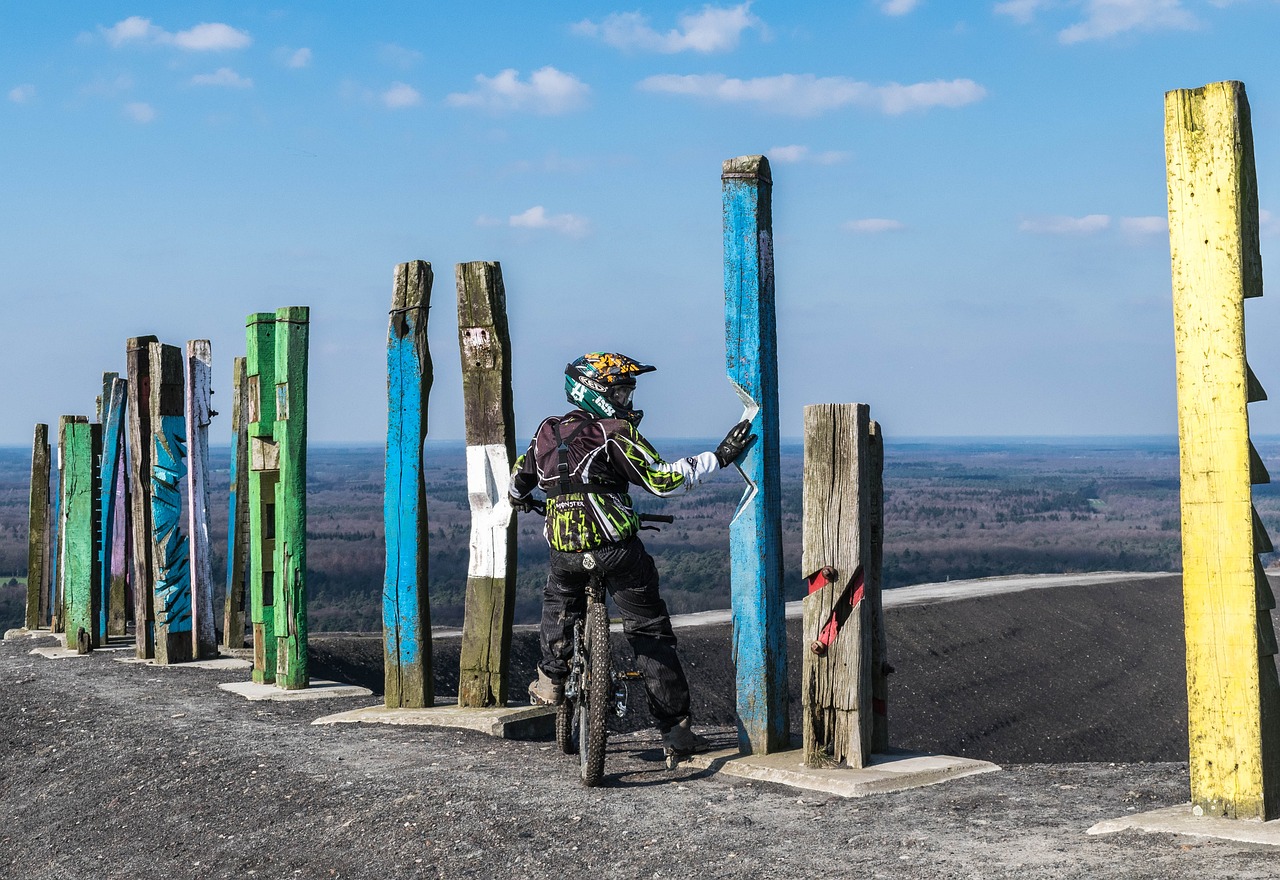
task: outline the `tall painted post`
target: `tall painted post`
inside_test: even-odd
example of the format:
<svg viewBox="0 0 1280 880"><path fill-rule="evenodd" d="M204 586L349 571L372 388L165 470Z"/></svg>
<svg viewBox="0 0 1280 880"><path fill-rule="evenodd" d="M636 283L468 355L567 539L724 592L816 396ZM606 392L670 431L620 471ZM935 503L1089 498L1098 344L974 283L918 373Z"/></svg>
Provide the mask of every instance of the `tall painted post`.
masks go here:
<svg viewBox="0 0 1280 880"><path fill-rule="evenodd" d="M236 356L233 360L232 413L232 451L230 464L227 566L223 637L223 644L229 649L243 648L244 644L245 616L244 610L246 569L249 558L249 522L247 402L247 381L245 375L245 358Z"/></svg>
<svg viewBox="0 0 1280 880"><path fill-rule="evenodd" d="M511 354L504 286L499 262L471 262L455 266L466 439L468 493L471 511L470 553L462 641L460 649L459 705L471 707L505 706L508 694L508 670L515 597L516 553L516 528L507 490L515 455Z"/></svg>
<svg viewBox="0 0 1280 880"><path fill-rule="evenodd" d="M1280 689L1275 660L1277 649L1270 613L1276 602L1257 556L1273 548L1252 503L1252 485L1270 480L1249 438L1248 402L1266 399L1245 358L1244 299L1262 295L1258 199L1249 107L1242 82L1220 82L1197 89L1171 91L1165 95L1165 131L1179 423L1184 611L1189 719L1191 797L1194 811L1208 816L1265 820L1280 818Z"/></svg>
<svg viewBox="0 0 1280 880"><path fill-rule="evenodd" d="M29 630L36 630L45 624L47 598L50 516L50 460L51 456L47 424L36 424L34 431L32 458L29 511L27 584L27 597L24 626Z"/></svg>
<svg viewBox="0 0 1280 880"><path fill-rule="evenodd" d="M98 585L98 613L95 621L94 646L105 644L109 636L112 613L113 575L116 569L115 550L116 517L118 512L116 487L120 474L125 427L124 413L126 402L127 381L119 378L117 373L106 373L104 377L104 387L101 405L102 422L101 426L102 446L97 502Z"/></svg>
<svg viewBox="0 0 1280 880"><path fill-rule="evenodd" d="M275 360L276 402L274 434L279 450L279 476L276 511L275 571L277 575L278 593L274 608L277 643L276 686L286 689L302 689L309 686L306 572L306 487L307 387L309 336L309 309L305 307L285 307L276 312Z"/></svg>
<svg viewBox="0 0 1280 880"><path fill-rule="evenodd" d="M274 683L277 665L274 604L276 591L275 568L276 512L276 494L279 475L279 447L273 435L275 420L275 349L276 315L270 311L249 315L246 322L247 435L249 446L249 509L250 609L254 654L252 680L258 683Z"/></svg>
<svg viewBox="0 0 1280 880"><path fill-rule="evenodd" d="M426 335L433 275L430 262L413 261L396 266L388 334L388 430L385 459L384 520L386 556L383 597L384 663L385 672L384 703L389 708L420 708L434 705L428 586L428 523L421 449L427 432L427 406L434 373Z"/></svg>
<svg viewBox="0 0 1280 880"><path fill-rule="evenodd" d="M95 599L98 583L96 555L94 551L94 488L95 428L85 416L61 416L60 421L60 445L63 463L62 506L64 525L63 547L64 629L68 637L68 644L78 644L83 651L92 644L95 627Z"/></svg>
<svg viewBox="0 0 1280 880"><path fill-rule="evenodd" d="M189 340L186 345L185 424L189 455L187 474L187 504L194 643L194 656L201 659L218 656L213 601L213 578L208 525L208 429L214 414L211 405L211 348L209 340Z"/></svg>
<svg viewBox="0 0 1280 880"><path fill-rule="evenodd" d="M61 437L61 424L59 422L52 477L52 517L50 543L50 569L48 607L48 620L52 632L63 632L63 618L61 609L62 597L61 575L64 567L62 561L63 539L65 532L61 514L63 444Z"/></svg>
<svg viewBox="0 0 1280 880"><path fill-rule="evenodd" d="M152 537L151 482L152 437L150 400L151 394L149 347L158 340L154 335L129 338L126 346L129 489L132 555L130 576L134 602L133 614L135 623L135 655L139 660L155 657L154 611L153 594L154 584L151 547Z"/></svg>
<svg viewBox="0 0 1280 880"><path fill-rule="evenodd" d="M743 753L763 754L789 748L788 700L781 548L779 442L770 165L764 156L745 156L723 162L722 181L727 375L744 404L744 414L757 438L735 464L748 484L730 527L731 579L739 744Z"/></svg>
<svg viewBox="0 0 1280 880"><path fill-rule="evenodd" d="M150 347L150 409L153 433L151 469L152 535L149 545L153 557L155 624L155 660L162 664L185 662L193 659L192 606L188 536L182 532L183 511L180 486L187 473L187 448L183 398L183 354L178 347L154 342Z"/></svg>
<svg viewBox="0 0 1280 880"><path fill-rule="evenodd" d="M894 670L888 661L888 649L883 604L884 492L883 488L884 448L883 432L878 422L871 420L869 424L868 445L868 520L870 533L867 562L865 566L866 599L869 603L872 629L871 701L872 709L872 723L871 748L873 753L885 753L889 747L888 702L888 676Z"/></svg>

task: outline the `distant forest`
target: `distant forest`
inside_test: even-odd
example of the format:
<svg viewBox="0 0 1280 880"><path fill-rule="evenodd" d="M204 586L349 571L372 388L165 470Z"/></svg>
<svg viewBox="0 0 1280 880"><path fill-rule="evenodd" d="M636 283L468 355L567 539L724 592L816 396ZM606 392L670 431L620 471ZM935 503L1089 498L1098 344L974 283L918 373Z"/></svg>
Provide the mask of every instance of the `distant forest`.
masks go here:
<svg viewBox="0 0 1280 880"><path fill-rule="evenodd" d="M1179 570L1178 458L1175 440L948 442L892 442L886 444L885 587L1020 573ZM308 464L308 577L311 627L316 631L380 629L384 553L382 484L383 452L379 447L333 448L312 447ZM728 524L744 488L736 471L727 471L687 495L665 500L637 494L642 510L675 514L675 524L644 535L661 571L663 593L674 614L729 606ZM433 625L458 625L462 622L470 529L462 444L432 441L427 443L430 601ZM0 628L22 625L26 563L29 450L0 448ZM782 516L786 599L804 595L800 570L802 448L784 443L782 454ZM536 516L520 516L517 622L534 622L538 616L547 552ZM214 449L211 520L215 573L219 591L225 576L228 452ZM1264 484L1255 488L1255 504L1271 535L1280 535L1280 492ZM671 457L700 451L714 443L687 441L658 442L659 449ZM1280 456L1280 442L1258 442L1264 461Z"/></svg>

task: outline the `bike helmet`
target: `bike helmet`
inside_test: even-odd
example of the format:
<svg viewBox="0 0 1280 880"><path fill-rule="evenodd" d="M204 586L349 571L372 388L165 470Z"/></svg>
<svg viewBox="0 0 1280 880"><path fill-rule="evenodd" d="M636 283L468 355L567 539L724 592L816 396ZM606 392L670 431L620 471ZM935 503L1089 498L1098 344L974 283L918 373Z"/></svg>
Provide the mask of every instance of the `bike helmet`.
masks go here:
<svg viewBox="0 0 1280 880"><path fill-rule="evenodd" d="M643 416L643 411L631 408L637 375L656 370L654 366L643 364L618 353L592 352L579 358L566 366L566 395L570 403L601 418L619 418L638 426Z"/></svg>

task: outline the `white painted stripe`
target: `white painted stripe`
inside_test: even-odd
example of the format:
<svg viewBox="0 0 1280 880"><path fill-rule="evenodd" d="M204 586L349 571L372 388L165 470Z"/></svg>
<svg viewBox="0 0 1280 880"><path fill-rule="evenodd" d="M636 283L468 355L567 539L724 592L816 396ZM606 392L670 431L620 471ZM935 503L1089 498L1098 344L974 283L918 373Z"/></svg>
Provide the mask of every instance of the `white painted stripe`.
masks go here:
<svg viewBox="0 0 1280 880"><path fill-rule="evenodd" d="M468 446L466 450L468 494L472 516L468 577L500 578L505 576L507 543L506 532L513 515L508 496L512 463L503 444L492 444L481 446Z"/></svg>

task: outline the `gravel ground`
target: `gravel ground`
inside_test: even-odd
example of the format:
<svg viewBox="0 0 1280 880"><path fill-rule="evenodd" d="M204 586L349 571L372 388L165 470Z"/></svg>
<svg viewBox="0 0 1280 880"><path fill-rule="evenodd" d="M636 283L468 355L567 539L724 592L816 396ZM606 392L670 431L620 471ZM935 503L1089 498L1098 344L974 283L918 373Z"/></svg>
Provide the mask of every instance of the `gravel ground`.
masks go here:
<svg viewBox="0 0 1280 880"><path fill-rule="evenodd" d="M1096 821L1184 802L1188 796L1186 764L1167 752L1178 737L1181 672L1163 615L1178 595L1175 578L1120 588L1054 590L893 611L888 623L896 666L891 714L895 744L998 760L1005 770L897 794L850 800L664 766L656 735L648 728L617 732L611 739L605 786L590 791L578 785L575 763L547 742L500 741L466 731L352 725L310 726L315 717L380 699L254 704L216 689L219 682L245 680L247 673L147 667L114 663L109 652L55 662L27 653L48 637L0 643L0 877L243 878L551 877L574 878L829 876L937 878L1270 878L1280 876L1280 853L1265 847L1161 834L1084 835ZM711 627L679 634L706 732L725 746L734 741L727 629ZM376 638L314 638L315 670L381 681ZM531 637L516 637L515 680L525 676L535 654ZM438 668L456 668L456 641L437 643Z"/></svg>

